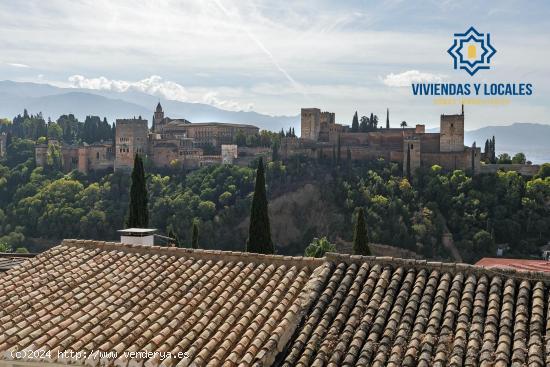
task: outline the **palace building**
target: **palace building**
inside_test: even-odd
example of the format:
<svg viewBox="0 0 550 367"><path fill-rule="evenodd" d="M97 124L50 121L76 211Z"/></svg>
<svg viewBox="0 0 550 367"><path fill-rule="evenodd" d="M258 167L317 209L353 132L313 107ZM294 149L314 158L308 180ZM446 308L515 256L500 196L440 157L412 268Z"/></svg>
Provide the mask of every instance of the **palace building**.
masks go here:
<svg viewBox="0 0 550 367"><path fill-rule="evenodd" d="M192 123L185 119L173 119L165 117L160 101L155 110L152 121L152 129L149 129L147 120L140 117L127 119L116 119L115 141L98 142L93 144L70 145L51 140L43 144L38 144L35 148L35 158L38 166L43 166L50 162L53 152L59 151L60 164L63 170L67 172L76 169L84 173L91 171L114 169L115 170L132 170L135 154L147 156L155 167L178 168L193 169L205 165L224 162L233 162L237 155L237 147L234 143L238 134L247 137L259 134L259 128L252 125L213 122L199 123ZM4 151L5 144L0 138L0 156Z"/></svg>

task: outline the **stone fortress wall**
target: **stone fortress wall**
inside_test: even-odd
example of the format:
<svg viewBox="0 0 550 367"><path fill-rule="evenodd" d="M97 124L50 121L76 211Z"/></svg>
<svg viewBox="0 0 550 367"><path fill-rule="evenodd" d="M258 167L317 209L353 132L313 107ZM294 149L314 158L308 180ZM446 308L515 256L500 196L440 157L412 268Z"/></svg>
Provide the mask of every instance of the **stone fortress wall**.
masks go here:
<svg viewBox="0 0 550 367"><path fill-rule="evenodd" d="M352 132L348 126L338 124L333 113L322 112L317 108L304 108L301 112L301 123L302 133L300 138L283 138L280 150L281 155L286 158L295 155L301 155L321 159L331 159L340 152L340 159L346 159L349 153L352 160L369 160L381 158L390 161L402 163L405 175L408 161L412 172L418 167L423 166L439 165L446 170L459 169L475 173L496 172L499 168L506 169L513 169L525 175L532 175L539 167L534 165L520 165L514 168L510 165L490 165L481 163L481 149L474 144L470 147L464 145L464 132L465 122L464 107L460 114L446 115L440 115L440 133L425 133L425 125L419 124L414 127L396 128L391 128L389 122L389 111L385 128L380 128L375 131L367 132ZM320 116L331 116L323 120Z"/></svg>

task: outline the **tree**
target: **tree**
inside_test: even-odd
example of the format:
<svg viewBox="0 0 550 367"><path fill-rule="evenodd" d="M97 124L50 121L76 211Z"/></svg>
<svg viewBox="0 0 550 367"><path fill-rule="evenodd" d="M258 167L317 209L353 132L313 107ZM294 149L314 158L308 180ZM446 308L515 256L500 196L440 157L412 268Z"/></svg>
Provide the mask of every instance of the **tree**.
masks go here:
<svg viewBox="0 0 550 367"><path fill-rule="evenodd" d="M372 112L369 119L369 123L368 126L369 130L373 131L375 127L374 122L375 122L374 115Z"/></svg>
<svg viewBox="0 0 550 367"><path fill-rule="evenodd" d="M513 158L512 159L512 163L515 164L525 164L526 162L526 157L524 153L520 152L516 154L515 154Z"/></svg>
<svg viewBox="0 0 550 367"><path fill-rule="evenodd" d="M484 255L489 255L494 254L495 248L493 239L490 233L484 230L480 230L474 235L473 240L473 250L474 254L480 257Z"/></svg>
<svg viewBox="0 0 550 367"><path fill-rule="evenodd" d="M196 220L194 220L192 226L192 248L194 249L198 249L199 247L199 233L198 224Z"/></svg>
<svg viewBox="0 0 550 367"><path fill-rule="evenodd" d="M402 121L400 125L403 129L406 127L407 127L407 122L406 121Z"/></svg>
<svg viewBox="0 0 550 367"><path fill-rule="evenodd" d="M511 164L512 162L512 160L508 153L503 153L498 156L497 164Z"/></svg>
<svg viewBox="0 0 550 367"><path fill-rule="evenodd" d="M63 131L61 127L56 123L50 122L47 129L47 134L49 139L61 140L63 136Z"/></svg>
<svg viewBox="0 0 550 367"><path fill-rule="evenodd" d="M371 254L370 250L368 246L368 237L367 230L365 222L364 213L364 208L359 208L357 216L357 220L355 230L353 242L353 253L356 255L369 255Z"/></svg>
<svg viewBox="0 0 550 367"><path fill-rule="evenodd" d="M308 246L305 250L304 256L309 257L322 258L328 252L332 252L336 251L336 246L328 241L327 237L322 237L321 239L315 238L313 240Z"/></svg>
<svg viewBox="0 0 550 367"><path fill-rule="evenodd" d="M26 139L14 138L7 146L7 161L10 166L15 166L21 163L23 163L29 159L34 158L35 150L35 145L32 140Z"/></svg>
<svg viewBox="0 0 550 367"><path fill-rule="evenodd" d="M369 129L369 118L366 116L362 116L360 120L359 129L362 132L367 132Z"/></svg>
<svg viewBox="0 0 550 367"><path fill-rule="evenodd" d="M495 136L493 136L491 142L491 161L492 163L496 163L496 147Z"/></svg>
<svg viewBox="0 0 550 367"><path fill-rule="evenodd" d="M168 237L174 240L174 243L176 247L183 247L177 235L173 229L171 225L169 231L168 229L167 237Z"/></svg>
<svg viewBox="0 0 550 367"><path fill-rule="evenodd" d="M272 147L272 161L276 161L280 160L279 151L279 143L276 141L274 141Z"/></svg>
<svg viewBox="0 0 550 367"><path fill-rule="evenodd" d="M146 185L146 181L142 158L136 153L134 161L134 166L131 177L129 213L127 224L128 228L146 228L148 225L148 195Z"/></svg>
<svg viewBox="0 0 550 367"><path fill-rule="evenodd" d="M387 129L391 128L390 127L389 114L389 107L387 110L386 128Z"/></svg>
<svg viewBox="0 0 550 367"><path fill-rule="evenodd" d="M351 130L353 131L351 132L358 132L359 130L359 121L357 111L356 111L353 117Z"/></svg>
<svg viewBox="0 0 550 367"><path fill-rule="evenodd" d="M78 121L72 113L68 115L62 115L58 118L57 123L62 129L63 133L63 140L68 143L72 143L78 140L81 134L83 127L83 123Z"/></svg>
<svg viewBox="0 0 550 367"><path fill-rule="evenodd" d="M274 249L271 237L270 225L269 220L264 167L262 158L260 158L258 164L255 186L252 202L250 220L249 235L246 247L247 252L270 254L274 253Z"/></svg>
<svg viewBox="0 0 550 367"><path fill-rule="evenodd" d="M548 177L550 177L550 163L543 163L538 172L534 177L535 179L538 178L544 179Z"/></svg>

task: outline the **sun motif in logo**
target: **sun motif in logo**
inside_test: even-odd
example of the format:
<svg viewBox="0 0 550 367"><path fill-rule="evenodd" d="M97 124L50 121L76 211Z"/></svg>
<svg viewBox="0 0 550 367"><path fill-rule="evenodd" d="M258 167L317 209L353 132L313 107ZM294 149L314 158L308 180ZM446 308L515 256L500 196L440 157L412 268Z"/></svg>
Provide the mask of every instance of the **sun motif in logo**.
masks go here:
<svg viewBox="0 0 550 367"><path fill-rule="evenodd" d="M462 69L469 73L472 77L479 69L490 69L489 65L492 57L496 52L490 41L490 34L488 33L484 34L477 31L474 27L470 27L465 33L455 33L453 45L446 51L453 57L454 65L454 69Z"/></svg>

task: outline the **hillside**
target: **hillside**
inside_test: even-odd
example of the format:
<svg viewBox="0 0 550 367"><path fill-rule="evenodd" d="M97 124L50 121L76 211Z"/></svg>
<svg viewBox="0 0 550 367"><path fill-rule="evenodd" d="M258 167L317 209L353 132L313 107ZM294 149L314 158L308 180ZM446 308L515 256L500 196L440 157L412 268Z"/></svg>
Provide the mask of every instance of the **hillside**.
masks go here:
<svg viewBox="0 0 550 367"><path fill-rule="evenodd" d="M299 127L299 116L273 116L261 114L256 112L232 111L223 110L207 104L175 101L135 91L117 92L98 90L70 88L61 88L45 84L28 83L8 81L0 81L0 116L10 118L22 112L25 107L31 113L42 112L45 118L50 117L54 119L65 113L72 113L82 121L87 115L98 115L106 118L111 122L118 118L125 118L140 115L149 120L158 101L162 103L166 116L174 118L184 118L194 122L213 122L244 123L256 125L262 129L277 131L282 128Z"/></svg>

